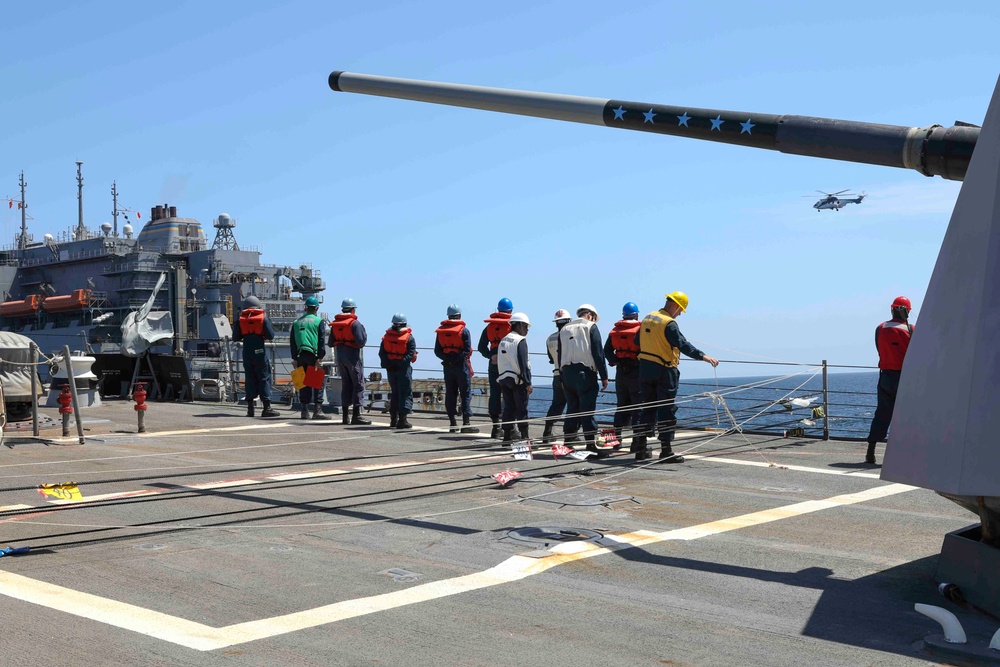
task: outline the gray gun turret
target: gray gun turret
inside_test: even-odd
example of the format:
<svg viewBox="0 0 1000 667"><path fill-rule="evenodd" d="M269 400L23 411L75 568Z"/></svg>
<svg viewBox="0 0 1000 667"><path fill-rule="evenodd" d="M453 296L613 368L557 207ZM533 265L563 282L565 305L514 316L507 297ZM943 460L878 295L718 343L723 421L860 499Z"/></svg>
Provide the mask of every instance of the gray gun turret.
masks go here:
<svg viewBox="0 0 1000 667"><path fill-rule="evenodd" d="M684 137L778 151L783 153L894 167L913 169L927 176L938 176L952 180L963 180L980 132L979 127L963 122L947 128L939 125L910 127L794 115L778 115L677 106L434 82L334 71L329 76L329 84L332 90L403 99Z"/></svg>

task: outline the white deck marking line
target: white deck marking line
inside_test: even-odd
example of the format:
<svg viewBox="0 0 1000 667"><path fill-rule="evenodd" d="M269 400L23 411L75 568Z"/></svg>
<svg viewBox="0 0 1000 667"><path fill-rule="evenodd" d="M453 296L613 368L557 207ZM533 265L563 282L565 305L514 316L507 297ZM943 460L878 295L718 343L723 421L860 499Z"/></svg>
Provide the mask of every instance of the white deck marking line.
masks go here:
<svg viewBox="0 0 1000 667"><path fill-rule="evenodd" d="M29 505L18 504L14 505L0 506L0 512L7 511L12 511L16 510L27 509L35 507L36 506Z"/></svg>
<svg viewBox="0 0 1000 667"><path fill-rule="evenodd" d="M882 498L913 490L917 487L889 483L863 491L819 500L807 501L663 532L641 530L621 535L606 535L601 544L578 542L559 544L552 548L550 557L534 558L520 555L512 557L485 571L420 585L396 592L345 601L280 616L216 628L132 605L54 585L0 570L0 594L27 602L132 631L200 651L208 651L284 634L348 619L520 580L560 565L626 548L673 540L692 540L820 511Z"/></svg>
<svg viewBox="0 0 1000 667"><path fill-rule="evenodd" d="M290 422L277 422L273 423L254 424L231 427L224 427L182 430L139 433L115 434L104 434L89 436L95 439L120 438L144 438L162 436L185 435L204 433L209 433L263 429L282 428L290 426ZM49 439L53 442L75 442L79 439L75 436L65 438L61 437Z"/></svg>
<svg viewBox="0 0 1000 667"><path fill-rule="evenodd" d="M84 496L82 500L62 500L58 499L46 501L49 505L77 505L86 504L92 502L148 496L157 495L164 492L159 490L140 490L136 491L120 492L88 496Z"/></svg>
<svg viewBox="0 0 1000 667"><path fill-rule="evenodd" d="M260 484L264 480L246 478L240 479L215 482L209 482L197 484L181 485L177 488L200 490L204 490L256 484Z"/></svg>
<svg viewBox="0 0 1000 667"><path fill-rule="evenodd" d="M880 475L876 473L846 470L836 470L832 469L772 463L757 461L751 461L706 455L689 454L684 452L685 458L695 459L756 467L771 468L782 468L790 470L813 473L879 479Z"/></svg>

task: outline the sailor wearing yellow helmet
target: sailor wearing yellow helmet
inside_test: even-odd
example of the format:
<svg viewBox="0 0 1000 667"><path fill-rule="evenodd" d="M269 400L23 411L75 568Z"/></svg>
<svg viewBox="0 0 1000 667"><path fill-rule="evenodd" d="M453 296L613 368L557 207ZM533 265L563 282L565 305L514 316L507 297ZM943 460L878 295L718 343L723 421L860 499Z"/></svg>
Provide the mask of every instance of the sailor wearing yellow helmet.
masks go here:
<svg viewBox="0 0 1000 667"><path fill-rule="evenodd" d="M706 355L688 342L679 329L675 319L687 309L689 301L685 292L676 291L665 295L666 301L662 308L647 315L643 320L636 338L640 348L638 356L641 401L649 406L643 410L643 424L640 434L633 438L631 449L635 454L636 462L651 458L651 452L647 447L647 437L654 434L654 425L658 426L658 435L661 445L660 459L670 463L682 463L684 458L672 452L672 442L676 428L676 406L674 402L677 394L680 374L678 366L681 352L692 359L705 361L715 367L719 364L719 360Z"/></svg>

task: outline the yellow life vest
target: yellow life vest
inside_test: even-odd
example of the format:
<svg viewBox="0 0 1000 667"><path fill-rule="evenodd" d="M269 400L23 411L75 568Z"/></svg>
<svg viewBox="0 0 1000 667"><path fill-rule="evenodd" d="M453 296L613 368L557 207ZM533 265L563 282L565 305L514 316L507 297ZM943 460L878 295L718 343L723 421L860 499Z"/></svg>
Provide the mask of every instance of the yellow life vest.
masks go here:
<svg viewBox="0 0 1000 667"><path fill-rule="evenodd" d="M674 320L662 309L649 314L643 319L640 330L640 351L638 355L639 360L645 359L667 367L677 367L680 359L680 349L672 346L666 339L665 330L668 324Z"/></svg>

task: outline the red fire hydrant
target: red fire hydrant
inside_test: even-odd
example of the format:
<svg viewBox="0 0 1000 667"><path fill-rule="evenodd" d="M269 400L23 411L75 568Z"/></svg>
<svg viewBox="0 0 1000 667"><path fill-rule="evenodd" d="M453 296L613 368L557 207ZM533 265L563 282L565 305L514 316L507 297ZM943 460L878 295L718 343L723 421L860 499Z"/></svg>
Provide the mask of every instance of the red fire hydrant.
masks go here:
<svg viewBox="0 0 1000 667"><path fill-rule="evenodd" d="M62 416L62 436L67 438L70 434L70 416L73 412L72 403L72 396L68 384L63 387L61 392L56 401L60 404L59 412Z"/></svg>
<svg viewBox="0 0 1000 667"><path fill-rule="evenodd" d="M133 395L136 404L133 409L137 411L138 425L138 432L141 433L147 432L144 425L144 414L148 407L145 402L147 394L144 383L138 383L135 388Z"/></svg>

